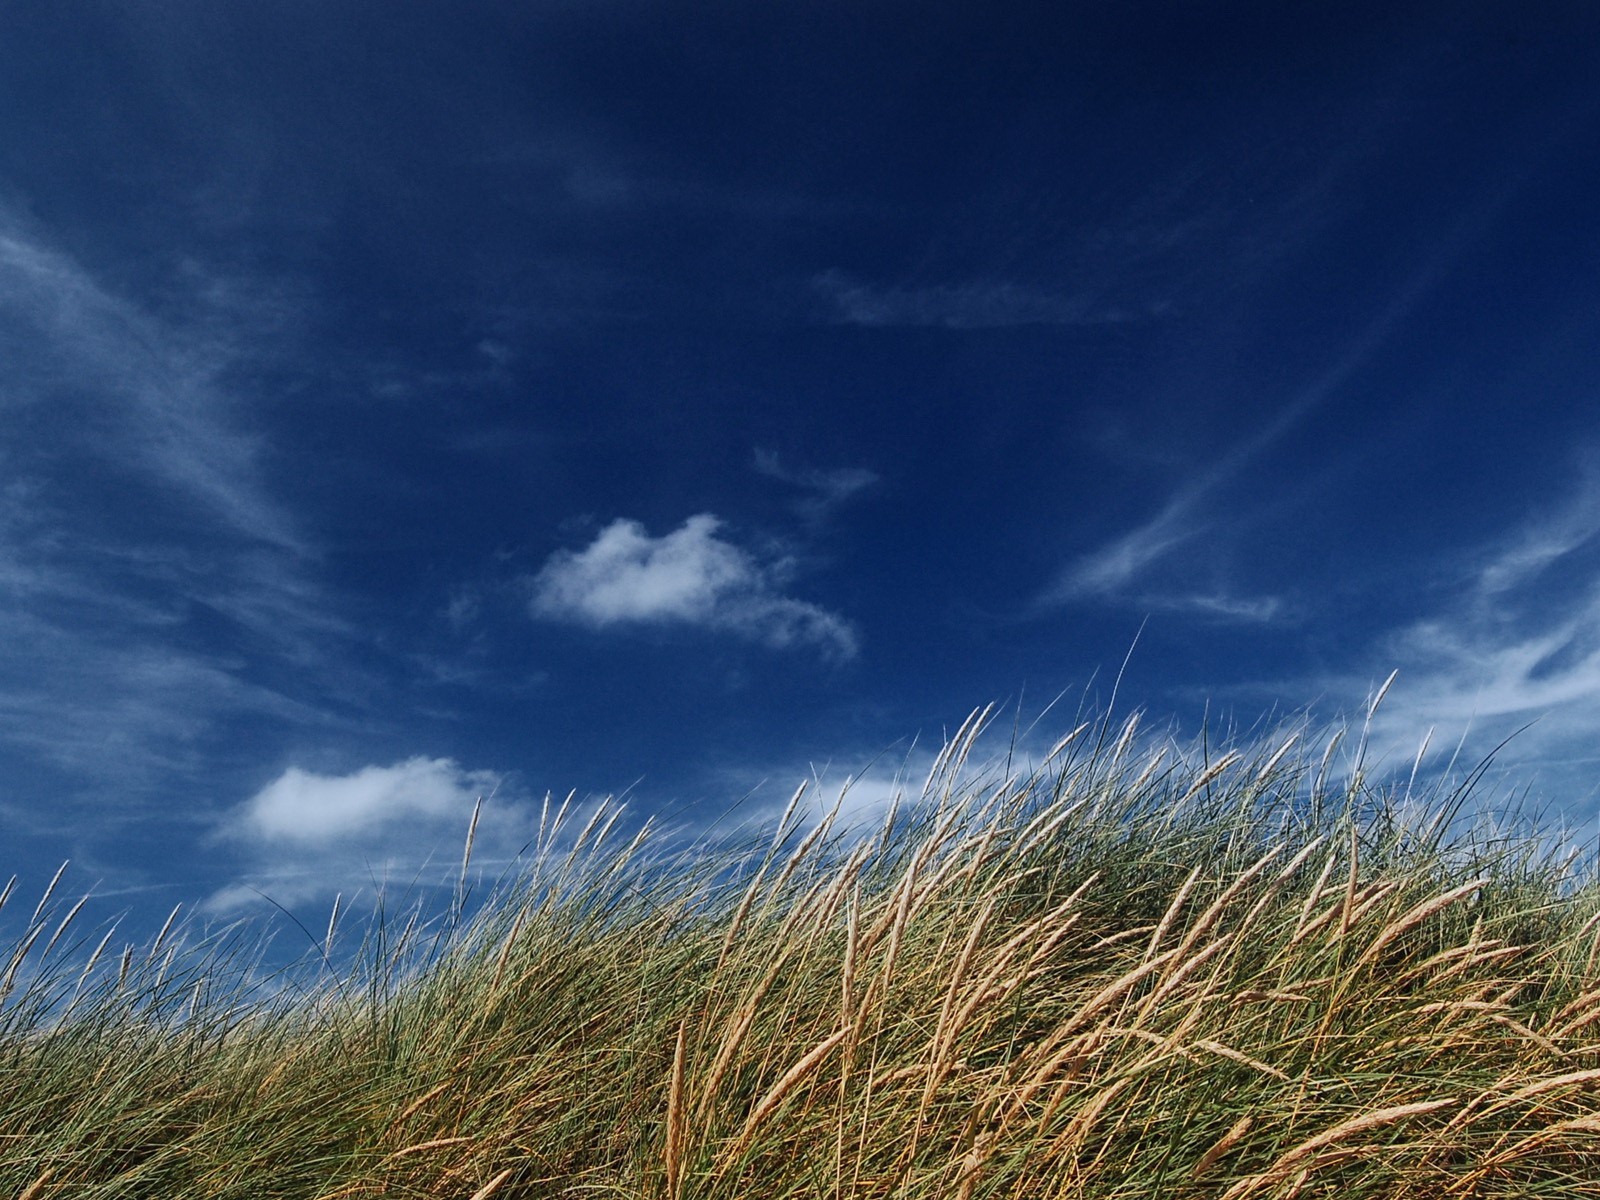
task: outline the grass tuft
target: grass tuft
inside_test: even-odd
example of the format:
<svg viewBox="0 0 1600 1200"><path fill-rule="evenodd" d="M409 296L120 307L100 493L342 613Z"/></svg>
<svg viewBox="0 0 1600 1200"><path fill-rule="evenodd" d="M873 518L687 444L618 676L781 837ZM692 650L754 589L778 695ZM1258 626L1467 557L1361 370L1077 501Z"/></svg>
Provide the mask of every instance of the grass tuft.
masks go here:
<svg viewBox="0 0 1600 1200"><path fill-rule="evenodd" d="M1550 853L1550 838L1467 819L1461 791L1417 803L1415 771L1399 793L1333 767L1337 736L1319 755L1300 737L1191 755L1141 739L1137 723L1077 727L1028 773L974 765L990 710L975 714L939 756L923 791L869 832L848 829L839 804L809 824L798 793L777 826L742 843L658 848L648 827L622 843L616 806L603 806L569 836L569 803L544 816L527 865L469 920L462 913L471 834L450 919L367 927L360 949L332 968L333 945L352 937L337 907L318 946L318 972L263 987L260 953L239 927L207 934L170 919L150 946L112 948L112 930L83 933L54 881L0 959L0 1194L36 1200L648 1197L1132 1198L1600 1197L1600 889L1590 868Z"/></svg>

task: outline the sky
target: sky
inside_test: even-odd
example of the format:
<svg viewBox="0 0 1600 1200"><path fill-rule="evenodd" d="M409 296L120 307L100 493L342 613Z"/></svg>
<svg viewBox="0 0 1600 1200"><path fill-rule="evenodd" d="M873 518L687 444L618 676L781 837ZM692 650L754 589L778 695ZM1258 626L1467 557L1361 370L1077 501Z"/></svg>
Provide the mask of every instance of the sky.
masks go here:
<svg viewBox="0 0 1600 1200"><path fill-rule="evenodd" d="M1047 744L1085 707L1134 712L1175 738L1351 721L1396 671L1369 738L1378 761L1441 771L1499 750L1495 783L1593 831L1600 776L1600 9L1588 2L1343 4L608 0L433 5L321 0L6 0L0 15L0 870L32 895L69 859L65 887L154 924L177 902L219 916L272 906L307 912L390 879L427 885L452 869L478 796L482 862L507 864L532 837L544 797L623 795L632 811L691 831L781 805L807 777L879 800L975 708L994 702Z"/></svg>

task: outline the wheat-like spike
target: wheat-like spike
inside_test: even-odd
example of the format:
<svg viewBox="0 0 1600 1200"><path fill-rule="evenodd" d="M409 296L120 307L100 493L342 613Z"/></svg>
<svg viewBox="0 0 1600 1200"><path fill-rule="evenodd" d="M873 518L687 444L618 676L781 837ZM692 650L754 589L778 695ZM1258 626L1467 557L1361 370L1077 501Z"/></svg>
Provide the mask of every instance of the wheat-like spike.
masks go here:
<svg viewBox="0 0 1600 1200"><path fill-rule="evenodd" d="M1136 796L1141 794L1151 779L1165 763L1167 751L1165 747L1158 747L1152 754L1138 776L1134 778L1128 789L1130 795Z"/></svg>
<svg viewBox="0 0 1600 1200"><path fill-rule="evenodd" d="M1144 957L1147 959L1156 953L1167 932L1198 880L1203 870L1203 864L1197 864L1182 885L1178 888L1153 933Z"/></svg>
<svg viewBox="0 0 1600 1200"><path fill-rule="evenodd" d="M1122 1092L1137 1080L1136 1068L1119 1076L1096 1093L1072 1118L1052 1142L1052 1157L1076 1158L1075 1149L1080 1146L1099 1117ZM1046 1115L1039 1123L1042 1127L1058 1108L1065 1089L1058 1089L1057 1095L1046 1108ZM1011 1115L1021 1111L1021 1105L1013 1107Z"/></svg>
<svg viewBox="0 0 1600 1200"><path fill-rule="evenodd" d="M1255 786L1259 787L1267 781L1278 764L1298 742L1301 736L1301 731L1294 731L1274 753L1270 756L1257 773L1254 780Z"/></svg>
<svg viewBox="0 0 1600 1200"><path fill-rule="evenodd" d="M32 946L43 933L45 926L35 925L16 947L11 956L4 975L0 977L0 999L3 999L10 994L15 984L15 978Z"/></svg>
<svg viewBox="0 0 1600 1200"><path fill-rule="evenodd" d="M511 928L506 935L497 958L496 965L490 986L491 993L496 992L501 984L510 956L516 946L528 913L528 908L524 905L519 907Z"/></svg>
<svg viewBox="0 0 1600 1200"><path fill-rule="evenodd" d="M392 1152L384 1157L386 1162L429 1150L454 1145L471 1142L473 1138L466 1136L450 1136L417 1143Z"/></svg>
<svg viewBox="0 0 1600 1200"><path fill-rule="evenodd" d="M850 897L847 903L845 955L841 971L841 1022L850 1022L857 1018L852 996L857 960L859 924L859 882L852 884Z"/></svg>
<svg viewBox="0 0 1600 1200"><path fill-rule="evenodd" d="M154 962L162 947L164 940L174 924L182 905L178 904L172 909L151 945L147 955L147 963Z"/></svg>
<svg viewBox="0 0 1600 1200"><path fill-rule="evenodd" d="M1100 876L1097 871L1055 908L1030 922L997 949L985 974L970 992L966 1001L953 1018L953 1027L963 1029L977 1008L1010 992L1028 976L1023 972L1003 983L998 982L1018 949L1053 922L1060 921ZM1077 913L1058 926L1056 941L1077 922Z"/></svg>
<svg viewBox="0 0 1600 1200"><path fill-rule="evenodd" d="M466 880L484 800L480 794L475 801L466 837L458 885L458 897L464 892Z"/></svg>
<svg viewBox="0 0 1600 1200"><path fill-rule="evenodd" d="M57 926L41 954L41 959L47 957L62 935L88 901L89 897L87 893L76 902Z"/></svg>
<svg viewBox="0 0 1600 1200"><path fill-rule="evenodd" d="M1348 728L1340 728L1331 735L1321 758L1313 790L1314 795L1321 795L1325 790L1326 779L1332 759L1337 749L1348 734Z"/></svg>
<svg viewBox="0 0 1600 1200"><path fill-rule="evenodd" d="M601 799L580 831L563 865L563 872L573 865L595 828L610 811L612 798L608 796Z"/></svg>
<svg viewBox="0 0 1600 1200"><path fill-rule="evenodd" d="M75 985L75 994L82 989L84 983L90 975L117 928L117 924L115 922L108 930L89 958Z"/></svg>
<svg viewBox="0 0 1600 1200"><path fill-rule="evenodd" d="M810 919L821 933L830 926L848 889L855 881L870 852L870 846L864 843L857 846L825 887L819 886L813 889L813 893L817 897L814 903L796 908L804 908L804 915Z"/></svg>
<svg viewBox="0 0 1600 1200"><path fill-rule="evenodd" d="M1240 929L1250 928L1310 856L1323 845L1326 839L1324 835L1314 839L1294 855L1273 880L1263 891L1241 922Z"/></svg>
<svg viewBox="0 0 1600 1200"><path fill-rule="evenodd" d="M1447 1130L1465 1123L1476 1115L1487 1116L1549 1092L1568 1087L1578 1087L1600 1081L1600 1068L1591 1068L1537 1080L1500 1098L1486 1108L1480 1108L1481 1103L1490 1098L1499 1087L1504 1086L1504 1081L1480 1093L1452 1120Z"/></svg>
<svg viewBox="0 0 1600 1200"><path fill-rule="evenodd" d="M1600 924L1597 923L1585 961L1584 974L1585 979L1594 979L1596 975L1597 963L1600 963ZM1600 918L1599 913L1596 918Z"/></svg>
<svg viewBox="0 0 1600 1200"><path fill-rule="evenodd" d="M771 966L752 992L748 995L735 1015L731 1028L725 1035L702 1090L696 1109L696 1124L704 1125L720 1084L733 1059L754 1021L762 1001L778 977L789 956L790 948L786 943L777 953Z"/></svg>
<svg viewBox="0 0 1600 1200"><path fill-rule="evenodd" d="M723 941L716 965L712 973L713 978L720 972L748 913L758 895L766 867L762 865L748 885L734 913Z"/></svg>
<svg viewBox="0 0 1600 1200"><path fill-rule="evenodd" d="M1196 920L1178 946L1180 956L1191 948L1213 927L1237 895L1243 890L1282 853L1284 846L1280 844L1269 849L1231 883Z"/></svg>
<svg viewBox="0 0 1600 1200"><path fill-rule="evenodd" d="M1236 933L1230 932L1220 936L1195 953L1178 958L1191 948L1188 942L1174 950L1174 960L1179 964L1166 975L1142 1002L1135 1023L1141 1023L1159 1010L1162 1002L1183 984L1181 983L1219 952L1238 941Z"/></svg>
<svg viewBox="0 0 1600 1200"><path fill-rule="evenodd" d="M801 841L789 857L768 892L769 896L776 897L815 844L829 832L842 806L844 795L842 790L831 808L817 824Z"/></svg>
<svg viewBox="0 0 1600 1200"><path fill-rule="evenodd" d="M946 1056L961 1028L952 1018L960 988L976 950L1000 897L996 894L990 896L973 922L966 941L955 963L936 1024L928 1075L919 1104L906 1157L910 1161L914 1161L923 1121L940 1084L947 1073Z"/></svg>
<svg viewBox="0 0 1600 1200"><path fill-rule="evenodd" d="M1350 861L1345 898L1341 913L1338 936L1341 940L1347 932L1352 922L1351 914L1355 904L1359 871L1359 842L1357 826L1352 818L1351 830Z"/></svg>
<svg viewBox="0 0 1600 1200"><path fill-rule="evenodd" d="M1561 1121L1544 1127L1526 1136L1513 1145L1482 1160L1474 1171L1461 1181L1464 1195L1472 1195L1466 1189L1544 1144L1559 1140L1567 1133L1600 1134L1600 1116L1586 1115Z"/></svg>
<svg viewBox="0 0 1600 1200"><path fill-rule="evenodd" d="M790 1067L758 1102L749 1115L740 1133L725 1156L723 1170L747 1149L757 1130L766 1119L787 1097L851 1032L853 1026L847 1025L836 1030L816 1045Z"/></svg>
<svg viewBox="0 0 1600 1200"><path fill-rule="evenodd" d="M1238 750L1231 750L1222 757L1205 769L1193 782L1184 794L1176 803L1176 807L1180 807L1204 790L1220 775L1243 757Z"/></svg>
<svg viewBox="0 0 1600 1200"><path fill-rule="evenodd" d="M330 961L334 937L342 899L342 892L336 894L332 907L322 950L323 961Z"/></svg>
<svg viewBox="0 0 1600 1200"><path fill-rule="evenodd" d="M668 1200L679 1200L682 1183L682 1160L684 1125L683 1101L687 1032L687 1019L680 1023L676 1038L668 1100L664 1156Z"/></svg>
<svg viewBox="0 0 1600 1200"><path fill-rule="evenodd" d="M1248 1115L1238 1119L1197 1161L1189 1176L1191 1181L1196 1180L1207 1172L1221 1157L1238 1144L1254 1125L1254 1118Z"/></svg>
<svg viewBox="0 0 1600 1200"><path fill-rule="evenodd" d="M1366 718L1368 722L1372 720L1385 697L1398 676L1399 670L1395 669L1390 674L1370 702Z"/></svg>
<svg viewBox="0 0 1600 1200"><path fill-rule="evenodd" d="M1375 1110L1344 1121L1288 1150L1265 1171L1238 1181L1223 1194L1221 1200L1237 1200L1284 1180L1296 1171L1304 1159L1322 1150L1369 1130L1456 1105L1460 1100L1448 1098L1438 1100L1418 1102Z"/></svg>
<svg viewBox="0 0 1600 1200"><path fill-rule="evenodd" d="M1561 1038L1569 1036L1584 1026L1600 1019L1600 992L1590 992L1565 1007L1552 1020L1568 1018L1550 1034L1554 1038Z"/></svg>
<svg viewBox="0 0 1600 1200"><path fill-rule="evenodd" d="M506 1168L473 1194L470 1200L488 1200L515 1172L515 1168Z"/></svg>
<svg viewBox="0 0 1600 1200"><path fill-rule="evenodd" d="M1332 923L1334 917L1339 917L1348 922L1348 927L1342 932L1337 929L1331 932L1328 939L1330 944L1339 940L1352 927L1360 922L1376 907L1401 887L1400 881L1393 880L1368 885L1356 893L1353 907L1347 907L1348 895L1341 895L1340 899L1306 925L1301 934L1302 938Z"/></svg>
<svg viewBox="0 0 1600 1200"><path fill-rule="evenodd" d="M1194 1045L1220 1056L1250 1067L1263 1073L1268 1074L1286 1082L1290 1081L1291 1077L1281 1070L1212 1039L1198 1039Z"/></svg>
<svg viewBox="0 0 1600 1200"><path fill-rule="evenodd" d="M1520 1022L1502 1013L1491 1014L1490 1019L1510 1029L1531 1041L1553 1057L1562 1058L1569 1057L1568 1053L1562 1050L1551 1041Z"/></svg>
<svg viewBox="0 0 1600 1200"><path fill-rule="evenodd" d="M1398 919L1387 925L1357 961L1353 969L1357 970L1373 962L1388 945L1408 931L1462 898L1483 887L1490 880L1486 875L1462 884L1413 907Z"/></svg>
<svg viewBox="0 0 1600 1200"><path fill-rule="evenodd" d="M438 1096L449 1088L451 1081L447 1080L434 1086L415 1099L390 1122L388 1128L391 1133L401 1127L430 1101Z"/></svg>
<svg viewBox="0 0 1600 1200"><path fill-rule="evenodd" d="M1081 797L1066 801L1056 801L1036 815L1017 837L1011 855L1014 860L1024 860L1062 824L1076 813L1086 803Z"/></svg>
<svg viewBox="0 0 1600 1200"><path fill-rule="evenodd" d="M54 892L70 862L68 860L63 862L57 870L41 896L29 921L30 926L37 921Z"/></svg>
<svg viewBox="0 0 1600 1200"><path fill-rule="evenodd" d="M1308 892L1297 921L1295 929L1289 941L1290 946L1296 944L1305 934L1305 928L1317 903L1323 898L1325 886L1337 859L1337 849L1331 847L1316 882Z"/></svg>

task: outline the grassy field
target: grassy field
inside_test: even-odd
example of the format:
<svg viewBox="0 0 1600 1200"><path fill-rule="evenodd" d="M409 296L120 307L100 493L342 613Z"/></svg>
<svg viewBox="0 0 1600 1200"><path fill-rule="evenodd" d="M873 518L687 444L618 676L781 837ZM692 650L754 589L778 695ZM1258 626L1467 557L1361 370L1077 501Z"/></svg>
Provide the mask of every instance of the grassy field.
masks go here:
<svg viewBox="0 0 1600 1200"><path fill-rule="evenodd" d="M1600 1197L1600 886L1550 838L1460 817L1461 791L1414 797L1366 783L1343 748L1289 741L1230 751L1177 750L1101 722L1081 727L1027 773L974 765L977 717L946 747L923 792L864 832L800 799L775 831L668 852L603 809L579 819L550 812L524 870L466 921L373 921L359 953L294 984L262 987L237 941L209 945L191 928L130 949L75 936L70 904L47 896L0 966L0 1196L93 1198L580 1197L1204 1197L1231 1200L1301 1197Z"/></svg>

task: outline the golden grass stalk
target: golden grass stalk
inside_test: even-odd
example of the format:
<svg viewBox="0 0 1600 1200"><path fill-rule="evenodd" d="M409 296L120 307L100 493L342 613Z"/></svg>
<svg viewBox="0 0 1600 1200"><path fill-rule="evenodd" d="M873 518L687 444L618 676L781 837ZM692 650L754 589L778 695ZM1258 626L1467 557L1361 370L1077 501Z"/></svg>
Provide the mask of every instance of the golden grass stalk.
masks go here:
<svg viewBox="0 0 1600 1200"><path fill-rule="evenodd" d="M682 1187L682 1178L684 1130L684 1084L687 1032L687 1020L679 1024L675 1045L667 1103L664 1160L668 1200L679 1200Z"/></svg>
<svg viewBox="0 0 1600 1200"><path fill-rule="evenodd" d="M1222 1200L1240 1200L1285 1180L1298 1170L1305 1159L1368 1131L1393 1125L1415 1117L1457 1105L1461 1102L1453 1097L1383 1108L1357 1115L1295 1146L1283 1154L1264 1171L1236 1182L1222 1195Z"/></svg>
<svg viewBox="0 0 1600 1200"><path fill-rule="evenodd" d="M731 1146L724 1154L718 1172L719 1176L732 1163L738 1160L749 1147L760 1127L783 1102L851 1032L851 1026L845 1026L836 1030L816 1045L790 1067L755 1105Z"/></svg>

